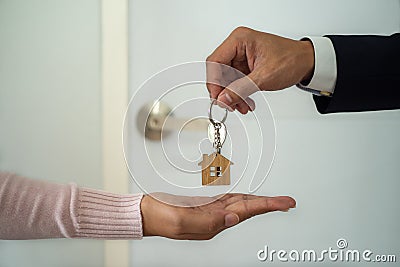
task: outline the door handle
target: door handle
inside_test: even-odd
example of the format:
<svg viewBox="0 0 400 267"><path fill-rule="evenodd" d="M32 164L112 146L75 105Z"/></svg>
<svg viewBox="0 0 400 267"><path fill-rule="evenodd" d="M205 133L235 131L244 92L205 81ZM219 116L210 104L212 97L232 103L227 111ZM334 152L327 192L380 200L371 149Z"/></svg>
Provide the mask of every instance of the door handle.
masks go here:
<svg viewBox="0 0 400 267"><path fill-rule="evenodd" d="M161 140L161 135L165 136L169 134L174 131L179 131L183 130L192 131L207 131L209 123L209 119L201 117L189 118L181 118L175 117L171 107L167 103L160 101L155 101L150 103L145 104L139 111L136 120L138 128L142 135L151 140Z"/></svg>

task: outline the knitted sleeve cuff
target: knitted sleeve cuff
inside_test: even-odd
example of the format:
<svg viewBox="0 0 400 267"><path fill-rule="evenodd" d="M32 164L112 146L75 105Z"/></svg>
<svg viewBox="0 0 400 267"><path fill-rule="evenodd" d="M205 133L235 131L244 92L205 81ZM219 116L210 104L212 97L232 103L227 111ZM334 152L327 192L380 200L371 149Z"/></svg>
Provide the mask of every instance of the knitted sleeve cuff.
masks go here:
<svg viewBox="0 0 400 267"><path fill-rule="evenodd" d="M114 194L97 190L83 188L79 188L74 192L78 195L74 197L77 200L73 207L71 207L73 222L75 226L76 232L73 238L85 238L108 239L140 239L143 237L142 220L140 209L140 205L143 194L132 194L126 195Z"/></svg>

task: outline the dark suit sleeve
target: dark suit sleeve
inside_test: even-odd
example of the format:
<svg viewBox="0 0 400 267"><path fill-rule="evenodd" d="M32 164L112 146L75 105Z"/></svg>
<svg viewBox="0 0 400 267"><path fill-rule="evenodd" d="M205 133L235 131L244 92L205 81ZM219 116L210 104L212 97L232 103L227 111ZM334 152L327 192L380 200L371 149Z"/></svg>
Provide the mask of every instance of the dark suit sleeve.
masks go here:
<svg viewBox="0 0 400 267"><path fill-rule="evenodd" d="M319 112L323 114L328 113L343 112L367 111L400 109L400 33L389 36L366 36L358 35L349 36L330 35L326 36L332 41L336 53L337 69L337 79L335 89L332 97L318 96L314 96L314 101Z"/></svg>

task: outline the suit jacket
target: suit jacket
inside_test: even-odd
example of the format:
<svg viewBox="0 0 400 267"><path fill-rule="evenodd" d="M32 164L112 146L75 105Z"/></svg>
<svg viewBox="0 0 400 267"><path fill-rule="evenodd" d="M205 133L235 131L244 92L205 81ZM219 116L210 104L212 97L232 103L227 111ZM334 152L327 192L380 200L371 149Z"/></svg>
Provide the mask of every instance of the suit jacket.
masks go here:
<svg viewBox="0 0 400 267"><path fill-rule="evenodd" d="M336 54L337 68L337 79L333 97L314 96L314 101L319 112L323 113L366 111L400 109L400 32L390 36L350 35L345 36L335 35L330 35L326 36L332 41Z"/></svg>

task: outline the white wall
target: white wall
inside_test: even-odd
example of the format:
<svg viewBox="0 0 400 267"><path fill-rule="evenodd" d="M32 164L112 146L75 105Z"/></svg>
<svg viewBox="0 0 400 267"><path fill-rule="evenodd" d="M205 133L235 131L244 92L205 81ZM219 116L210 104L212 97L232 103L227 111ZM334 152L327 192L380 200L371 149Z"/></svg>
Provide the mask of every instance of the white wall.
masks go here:
<svg viewBox="0 0 400 267"><path fill-rule="evenodd" d="M74 182L87 187L102 188L101 157L100 25L100 2L95 0L71 1L32 0L28 1L14 0L0 0L0 169L14 172L34 178L54 181L63 183ZM103 266L103 242L90 240L41 240L39 241L0 241L0 267L31 266Z"/></svg>
<svg viewBox="0 0 400 267"><path fill-rule="evenodd" d="M291 195L298 201L297 208L287 213L270 214L251 220L225 232L209 242L173 241L160 238L146 238L142 241L132 241L132 266L259 266L270 264L258 262L256 252L267 244L273 249L311 249L320 250L335 246L336 239L343 237L347 239L350 249L370 249L378 253L397 254L399 260L400 234L398 230L400 215L398 206L400 166L398 162L400 155L400 115L400 111L373 112L358 114L336 114L323 116L318 114L309 94L292 87L284 91L266 94L277 122L277 156L267 181L257 193L269 195ZM400 30L400 5L398 0L306 1L267 1L263 0L241 1L187 1L183 0L159 1L131 0L129 12L130 64L130 87L132 93L148 77L166 67L183 62L202 60L236 27L241 25L294 38L299 38L306 35L341 34L389 34ZM247 187L237 188L244 192Z"/></svg>

